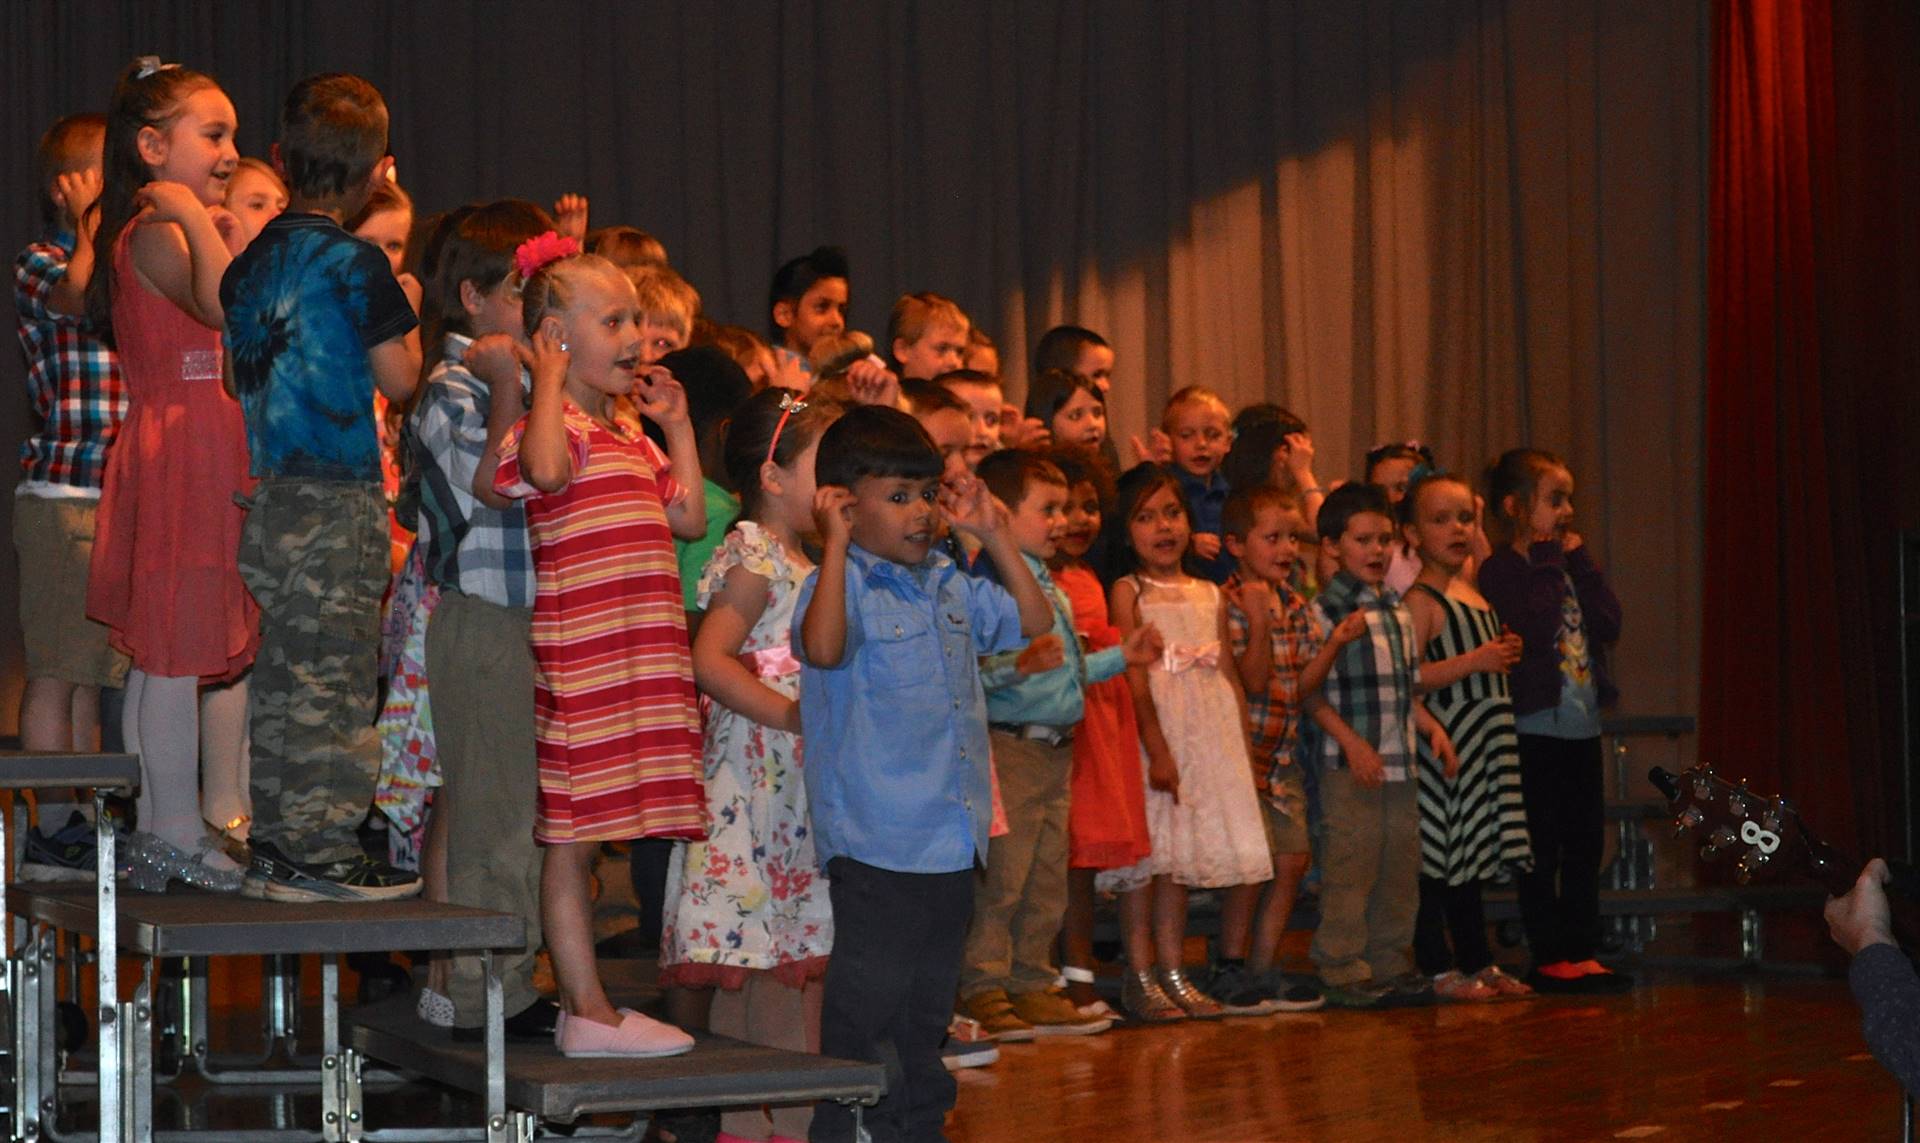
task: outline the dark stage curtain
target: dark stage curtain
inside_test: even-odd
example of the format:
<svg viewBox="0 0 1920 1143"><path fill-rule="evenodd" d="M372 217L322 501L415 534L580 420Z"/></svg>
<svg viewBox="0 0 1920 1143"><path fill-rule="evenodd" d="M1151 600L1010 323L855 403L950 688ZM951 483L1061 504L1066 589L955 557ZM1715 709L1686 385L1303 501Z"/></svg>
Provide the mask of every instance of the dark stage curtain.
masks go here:
<svg viewBox="0 0 1920 1143"><path fill-rule="evenodd" d="M764 327L768 276L781 259L829 240L851 249L854 324L880 333L892 298L911 288L951 294L1000 342L1012 389L1023 391L1028 342L1050 324L1072 319L1107 332L1120 355L1113 411L1121 435L1143 429L1175 387L1205 382L1235 405L1276 399L1312 425L1324 479L1349 478L1366 448L1388 439L1426 439L1448 464L1474 472L1497 450L1527 441L1566 454L1579 481L1582 525L1627 605L1626 635L1615 658L1629 711L1692 712L1697 680L1708 39L1705 0L1342 0L1335 2L1084 0L677 2L415 0L47 2L1 3L0 229L15 249L32 234L32 139L57 114L104 104L116 73L134 55L153 52L212 71L237 103L243 152L264 153L287 86L314 70L353 69L386 93L401 176L424 211L509 193L547 202L565 190L589 194L598 223L631 222L657 233L717 318ZM0 362L0 386L17 393L18 361ZM12 716L0 660L0 727Z"/></svg>
<svg viewBox="0 0 1920 1143"><path fill-rule="evenodd" d="M1757 789L1786 791L1821 832L1868 853L1887 852L1898 822L1896 648L1892 572L1894 529L1915 524L1916 301L1913 132L1920 124L1911 69L1920 26L1911 5L1830 0L1717 0L1714 15L1707 396L1706 543L1701 715L1702 746L1726 772L1751 776Z"/></svg>

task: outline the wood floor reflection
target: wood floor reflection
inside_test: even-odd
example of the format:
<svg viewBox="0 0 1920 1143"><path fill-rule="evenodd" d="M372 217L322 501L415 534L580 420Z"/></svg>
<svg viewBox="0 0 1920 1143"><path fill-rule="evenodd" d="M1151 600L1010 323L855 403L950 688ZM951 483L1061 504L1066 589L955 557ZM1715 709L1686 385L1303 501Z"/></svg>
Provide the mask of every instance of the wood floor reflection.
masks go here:
<svg viewBox="0 0 1920 1143"><path fill-rule="evenodd" d="M1630 995L1595 1000L1566 998L1369 1013L1335 1012L1115 1030L1103 1036L1004 1046L997 1065L959 1073L960 1095L950 1134L955 1143L1039 1143L1110 1139L1146 1141L1723 1139L1831 1141L1898 1138L1901 1100L1896 1085L1863 1051L1855 1009L1842 979L1699 975L1651 975Z"/></svg>

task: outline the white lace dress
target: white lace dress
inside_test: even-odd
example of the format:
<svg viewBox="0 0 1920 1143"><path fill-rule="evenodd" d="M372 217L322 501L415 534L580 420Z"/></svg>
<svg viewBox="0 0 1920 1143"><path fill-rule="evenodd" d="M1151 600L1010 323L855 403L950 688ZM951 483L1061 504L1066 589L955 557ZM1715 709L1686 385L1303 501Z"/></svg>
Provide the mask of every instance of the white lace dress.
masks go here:
<svg viewBox="0 0 1920 1143"><path fill-rule="evenodd" d="M1272 876L1267 836L1256 794L1244 725L1233 687L1220 670L1219 618L1222 601L1218 585L1191 577L1175 584L1137 575L1128 578L1137 587L1140 618L1158 628L1166 644L1166 654L1150 669L1150 689L1159 723L1179 771L1179 797L1148 787L1145 804L1153 854L1133 869L1102 880L1103 888L1130 888L1151 876L1170 875L1176 883L1201 889L1265 882ZM1143 745L1141 756L1143 768L1148 759Z"/></svg>

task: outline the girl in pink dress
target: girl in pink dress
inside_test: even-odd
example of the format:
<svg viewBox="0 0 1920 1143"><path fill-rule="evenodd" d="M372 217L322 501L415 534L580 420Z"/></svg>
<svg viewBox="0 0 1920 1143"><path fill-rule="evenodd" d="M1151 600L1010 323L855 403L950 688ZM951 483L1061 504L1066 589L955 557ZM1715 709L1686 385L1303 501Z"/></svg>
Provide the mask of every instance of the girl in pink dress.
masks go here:
<svg viewBox="0 0 1920 1143"><path fill-rule="evenodd" d="M589 875L601 842L653 837L695 840L705 836L700 731L673 538L705 534L700 469L684 391L665 368L640 365L639 305L631 282L610 263L549 232L517 251L533 388L531 410L501 444L495 490L524 500L537 580L531 639L536 665L537 840L549 846L542 874L542 924L562 996L555 1043L569 1056L660 1056L688 1051L693 1040L678 1029L610 1005L596 970ZM619 411L618 398L628 397L667 433L672 463Z"/></svg>
<svg viewBox="0 0 1920 1143"><path fill-rule="evenodd" d="M145 56L120 77L109 113L96 245L111 261L88 285L88 316L116 342L131 400L126 421L108 456L88 591L88 615L109 627L113 643L132 658L124 715L126 748L141 755L143 778L137 809L140 829L129 846L135 887L160 892L171 879L222 892L238 890L243 875L200 819L199 762L203 752L224 774L239 770L246 742L246 689L237 679L251 664L257 643L257 611L239 576L236 557L245 512L234 500L251 489L243 423L238 405L222 386L220 279L231 257L232 217L219 205L236 162L233 105L210 77Z"/></svg>

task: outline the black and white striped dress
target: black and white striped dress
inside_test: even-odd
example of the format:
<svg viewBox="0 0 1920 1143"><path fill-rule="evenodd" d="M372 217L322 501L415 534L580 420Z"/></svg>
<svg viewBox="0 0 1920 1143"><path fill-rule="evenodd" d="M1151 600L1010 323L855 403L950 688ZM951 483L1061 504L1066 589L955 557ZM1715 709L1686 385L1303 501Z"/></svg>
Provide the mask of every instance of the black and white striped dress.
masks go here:
<svg viewBox="0 0 1920 1143"><path fill-rule="evenodd" d="M1448 732L1461 766L1450 782L1422 736L1419 744L1418 793L1422 857L1421 874L1454 885L1493 878L1504 864L1524 869L1533 867L1518 764L1516 731L1507 676L1501 673L1477 672L1426 696L1427 707ZM1411 590L1424 591L1440 605L1446 621L1424 648L1425 662L1439 662L1467 652L1500 636L1499 622L1493 611L1472 606L1418 583Z"/></svg>

